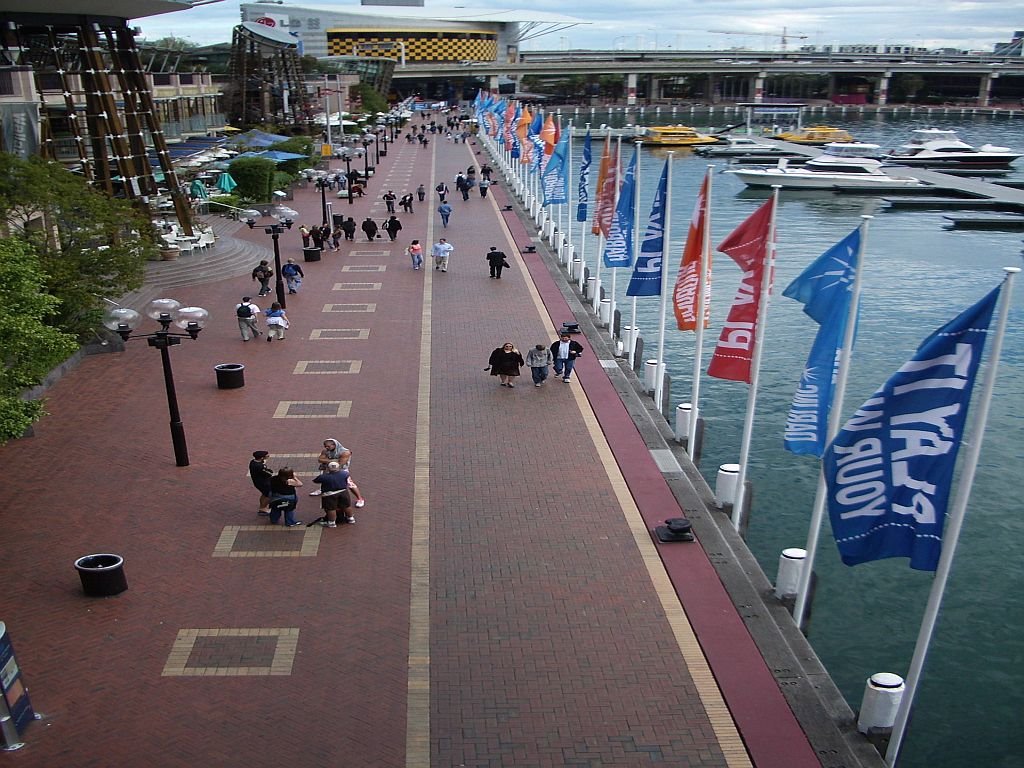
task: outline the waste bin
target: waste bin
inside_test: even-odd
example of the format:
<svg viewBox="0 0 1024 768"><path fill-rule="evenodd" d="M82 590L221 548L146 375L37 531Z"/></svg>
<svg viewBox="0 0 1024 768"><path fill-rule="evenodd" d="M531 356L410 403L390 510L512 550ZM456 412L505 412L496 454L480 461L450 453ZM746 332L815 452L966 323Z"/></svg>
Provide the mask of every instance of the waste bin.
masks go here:
<svg viewBox="0 0 1024 768"><path fill-rule="evenodd" d="M304 262L317 262L321 260L321 249L314 247L304 247L303 252Z"/></svg>
<svg viewBox="0 0 1024 768"><path fill-rule="evenodd" d="M115 554L104 553L84 556L76 560L74 565L79 574L84 592L87 596L96 596L101 597L117 595L128 588L123 566L124 562L122 557Z"/></svg>
<svg viewBox="0 0 1024 768"><path fill-rule="evenodd" d="M225 363L213 366L216 373L217 385L219 389L227 389L240 388L244 386L244 364Z"/></svg>
<svg viewBox="0 0 1024 768"><path fill-rule="evenodd" d="M332 219L333 227L340 227L346 218L344 214L336 213L332 213Z"/></svg>

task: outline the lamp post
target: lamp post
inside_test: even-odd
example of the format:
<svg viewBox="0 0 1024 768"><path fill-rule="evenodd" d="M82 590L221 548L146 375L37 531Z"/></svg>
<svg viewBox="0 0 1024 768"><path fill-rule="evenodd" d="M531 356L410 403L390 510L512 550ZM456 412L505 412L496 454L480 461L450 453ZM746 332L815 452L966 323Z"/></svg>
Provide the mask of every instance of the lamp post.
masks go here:
<svg viewBox="0 0 1024 768"><path fill-rule="evenodd" d="M362 140L364 163L364 175L368 184L369 174L369 166L368 162L369 154L369 145L374 141L365 135Z"/></svg>
<svg viewBox="0 0 1024 768"><path fill-rule="evenodd" d="M386 125L380 125L377 132L380 139L381 146L378 154L383 157L387 157L387 149L388 137Z"/></svg>
<svg viewBox="0 0 1024 768"><path fill-rule="evenodd" d="M273 243L275 266L275 284L276 298L282 309L286 309L285 286L281 271L281 263L279 243L279 239L282 229L291 229L293 222L289 217L281 222L264 226L264 232L272 237ZM246 221L250 229L254 229L256 225L255 219L251 218Z"/></svg>
<svg viewBox="0 0 1024 768"><path fill-rule="evenodd" d="M181 343L181 338L188 337L195 341L209 316L208 311L200 307L183 307L177 300L164 298L151 301L145 311L148 316L160 323L161 330L134 338L145 338L150 346L160 350L168 405L172 443L177 467L190 466L185 435L178 406L169 351L170 347ZM117 307L106 312L103 322L107 328L117 332L126 343L141 320L139 313L129 308ZM176 333L169 330L172 322L186 333Z"/></svg>
<svg viewBox="0 0 1024 768"><path fill-rule="evenodd" d="M327 224L329 220L328 207L326 196L327 182L326 176L320 176L316 178L315 183L321 194L322 212L323 224Z"/></svg>
<svg viewBox="0 0 1024 768"><path fill-rule="evenodd" d="M345 147L341 149L340 154L341 159L346 163L346 185L348 202L350 205L354 203L352 189L353 182L351 164L352 159L357 158L361 155L362 150Z"/></svg>

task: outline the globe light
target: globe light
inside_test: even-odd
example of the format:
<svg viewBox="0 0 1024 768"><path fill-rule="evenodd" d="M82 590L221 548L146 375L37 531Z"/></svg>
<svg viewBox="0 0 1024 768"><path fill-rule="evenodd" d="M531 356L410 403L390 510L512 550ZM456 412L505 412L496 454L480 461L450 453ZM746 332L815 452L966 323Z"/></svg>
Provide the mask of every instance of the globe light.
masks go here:
<svg viewBox="0 0 1024 768"><path fill-rule="evenodd" d="M191 324L195 324L191 327L200 329L204 327L209 318L209 313L205 308L194 306L188 306L179 308L173 321L176 326L184 330L188 329Z"/></svg>
<svg viewBox="0 0 1024 768"><path fill-rule="evenodd" d="M126 327L130 330L137 328L141 320L140 314L134 310L126 307L115 307L107 310L102 321L103 325L108 329L112 331L122 330Z"/></svg>
<svg viewBox="0 0 1024 768"><path fill-rule="evenodd" d="M154 320L159 320L162 316L167 315L173 318L181 306L180 302L174 299L166 298L159 298L153 300L149 303L144 311L147 316Z"/></svg>

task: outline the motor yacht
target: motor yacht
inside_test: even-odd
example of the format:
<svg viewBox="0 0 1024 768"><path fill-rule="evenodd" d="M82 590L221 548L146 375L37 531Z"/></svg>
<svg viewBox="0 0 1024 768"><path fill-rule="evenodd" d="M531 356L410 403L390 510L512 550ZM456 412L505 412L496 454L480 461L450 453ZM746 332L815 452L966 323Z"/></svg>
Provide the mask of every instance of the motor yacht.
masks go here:
<svg viewBox="0 0 1024 768"><path fill-rule="evenodd" d="M786 158L781 159L775 168L740 168L725 170L726 174L733 174L749 187L767 187L778 185L787 189L883 191L925 187L924 183L915 178L895 175L882 170L882 163L877 157L880 148L877 144L854 143L833 143L826 146L821 154L796 167L791 166Z"/></svg>
<svg viewBox="0 0 1024 768"><path fill-rule="evenodd" d="M767 156L773 156L777 158L795 155L775 143L771 143L746 136L724 136L724 143L696 147L693 153L708 157L723 158L740 161L748 157L755 156L759 158Z"/></svg>
<svg viewBox="0 0 1024 768"><path fill-rule="evenodd" d="M882 157L887 163L941 170L949 169L954 171L1005 169L1023 154L1008 148L986 144L976 148L960 139L954 130L932 128L914 129L909 141Z"/></svg>

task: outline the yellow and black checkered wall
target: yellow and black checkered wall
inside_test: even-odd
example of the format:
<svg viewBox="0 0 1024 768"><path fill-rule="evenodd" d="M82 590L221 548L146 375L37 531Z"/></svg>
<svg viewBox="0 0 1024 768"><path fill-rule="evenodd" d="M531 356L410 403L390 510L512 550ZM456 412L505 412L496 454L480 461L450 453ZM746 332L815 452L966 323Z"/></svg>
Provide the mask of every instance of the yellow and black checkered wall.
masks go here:
<svg viewBox="0 0 1024 768"><path fill-rule="evenodd" d="M361 29L328 29L327 38L328 55L401 58L401 43L405 48L405 59L407 63L428 62L497 61L497 33L479 30L398 30L380 31Z"/></svg>

